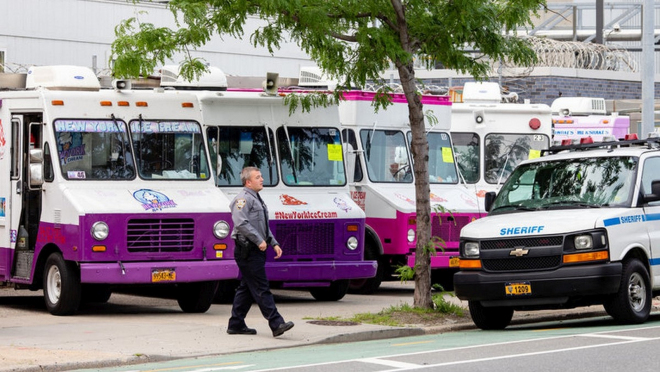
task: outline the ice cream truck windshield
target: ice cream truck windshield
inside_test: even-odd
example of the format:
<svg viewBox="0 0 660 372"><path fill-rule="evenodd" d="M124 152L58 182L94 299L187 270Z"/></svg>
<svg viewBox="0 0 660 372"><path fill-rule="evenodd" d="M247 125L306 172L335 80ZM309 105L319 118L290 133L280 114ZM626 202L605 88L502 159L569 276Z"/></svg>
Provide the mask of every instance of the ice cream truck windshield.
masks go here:
<svg viewBox="0 0 660 372"><path fill-rule="evenodd" d="M138 164L138 173L142 179L208 179L212 176L208 167L204 141L199 123L187 121L172 121L132 120L130 124L136 159Z"/></svg>

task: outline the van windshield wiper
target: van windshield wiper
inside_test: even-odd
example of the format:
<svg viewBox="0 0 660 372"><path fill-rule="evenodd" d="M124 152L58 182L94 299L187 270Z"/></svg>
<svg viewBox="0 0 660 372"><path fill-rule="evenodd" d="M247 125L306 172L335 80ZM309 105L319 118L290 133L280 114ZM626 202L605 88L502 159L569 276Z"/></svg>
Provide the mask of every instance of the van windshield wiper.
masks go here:
<svg viewBox="0 0 660 372"><path fill-rule="evenodd" d="M608 204L598 204L588 203L583 201L571 200L564 200L562 201L557 201L545 204L539 208L544 209L549 209L559 207L574 207L595 208L600 208L603 206L608 206Z"/></svg>
<svg viewBox="0 0 660 372"><path fill-rule="evenodd" d="M526 206L521 204L516 204L518 205L507 205L499 206L495 208L491 209L491 212L496 210L505 209L517 210L530 211L535 211L539 209L535 208L534 208Z"/></svg>

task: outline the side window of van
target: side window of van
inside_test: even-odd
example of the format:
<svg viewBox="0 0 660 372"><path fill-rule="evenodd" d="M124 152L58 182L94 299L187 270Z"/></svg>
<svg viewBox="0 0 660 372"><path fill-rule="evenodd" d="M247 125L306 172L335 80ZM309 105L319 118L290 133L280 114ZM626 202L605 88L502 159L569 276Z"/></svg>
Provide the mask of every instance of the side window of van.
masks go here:
<svg viewBox="0 0 660 372"><path fill-rule="evenodd" d="M651 185L652 181L656 180L660 180L660 157L653 157L645 159L642 174L642 193L648 194L651 193ZM660 205L660 201L650 203L650 205Z"/></svg>

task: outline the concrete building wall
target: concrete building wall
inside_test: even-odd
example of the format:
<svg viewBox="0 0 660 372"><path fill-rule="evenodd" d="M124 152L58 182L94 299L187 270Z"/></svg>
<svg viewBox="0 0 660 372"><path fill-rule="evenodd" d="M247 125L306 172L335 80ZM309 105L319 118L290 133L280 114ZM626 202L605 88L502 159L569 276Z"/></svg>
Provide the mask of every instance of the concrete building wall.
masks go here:
<svg viewBox="0 0 660 372"><path fill-rule="evenodd" d="M0 4L0 51L4 56L5 72L25 72L30 65L50 65L63 64L95 67L99 70L110 69L111 45L115 37L114 29L123 20L137 16L141 22L149 22L159 27L175 28L174 16L164 5L153 3L134 4L131 0L23 0L18 1L2 0ZM281 76L297 77L300 66L315 65L295 44L286 43L272 55L264 48L254 48L249 41L249 36L262 22L252 17L246 24L244 40L215 36L210 43L190 53L194 56L204 58L208 63L221 69L229 75L250 76L265 76L267 72L278 72ZM166 64L178 64L183 59L180 55Z"/></svg>

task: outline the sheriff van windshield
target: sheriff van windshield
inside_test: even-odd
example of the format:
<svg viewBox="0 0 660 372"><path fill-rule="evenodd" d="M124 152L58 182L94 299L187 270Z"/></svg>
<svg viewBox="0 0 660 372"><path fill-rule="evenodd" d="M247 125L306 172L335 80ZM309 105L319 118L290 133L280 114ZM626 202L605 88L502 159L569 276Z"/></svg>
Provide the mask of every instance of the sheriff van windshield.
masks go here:
<svg viewBox="0 0 660 372"><path fill-rule="evenodd" d="M561 208L571 208L623 206L630 204L633 192L634 182L638 161L637 157L595 157L552 161L526 164L518 167L502 188L494 202L491 213L502 213L517 210L535 210Z"/></svg>

